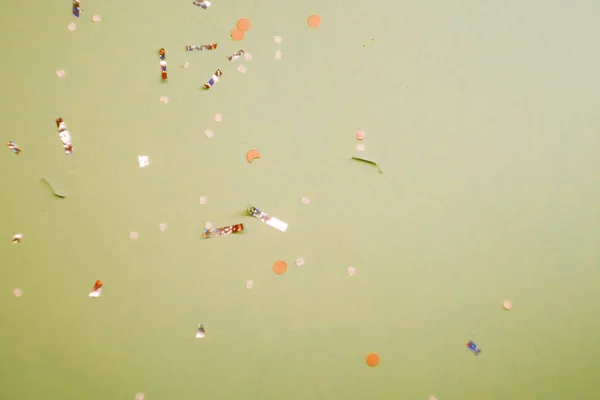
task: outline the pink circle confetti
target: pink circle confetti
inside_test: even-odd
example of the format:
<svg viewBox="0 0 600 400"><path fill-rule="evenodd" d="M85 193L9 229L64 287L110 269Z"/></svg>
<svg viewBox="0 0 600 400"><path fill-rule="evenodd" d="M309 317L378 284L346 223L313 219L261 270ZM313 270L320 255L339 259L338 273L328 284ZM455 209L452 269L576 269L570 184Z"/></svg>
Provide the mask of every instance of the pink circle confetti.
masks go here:
<svg viewBox="0 0 600 400"><path fill-rule="evenodd" d="M356 150L361 152L365 150L365 145L361 143L358 143L356 146Z"/></svg>
<svg viewBox="0 0 600 400"><path fill-rule="evenodd" d="M357 140L361 140L361 141L365 139L365 132L363 131L358 131L356 135Z"/></svg>
<svg viewBox="0 0 600 400"><path fill-rule="evenodd" d="M137 393L135 396L135 400L144 400L145 396L143 393Z"/></svg>
<svg viewBox="0 0 600 400"><path fill-rule="evenodd" d="M512 304L509 300L505 300L503 303L503 308L506 310L511 310L512 308Z"/></svg>
<svg viewBox="0 0 600 400"><path fill-rule="evenodd" d="M139 238L139 234L136 232L130 232L129 237L130 239L135 240Z"/></svg>
<svg viewBox="0 0 600 400"><path fill-rule="evenodd" d="M216 114L214 118L215 122L220 123L222 120L222 115L220 114Z"/></svg>
<svg viewBox="0 0 600 400"><path fill-rule="evenodd" d="M69 23L67 27L69 31L74 31L76 28L76 24L74 22L70 22L72 23Z"/></svg>
<svg viewBox="0 0 600 400"><path fill-rule="evenodd" d="M66 73L65 74L65 70L57 70L56 72L56 76L60 78L64 77Z"/></svg>
<svg viewBox="0 0 600 400"><path fill-rule="evenodd" d="M92 18L92 22L97 23L101 22L101 17L98 15L93 15Z"/></svg>
<svg viewBox="0 0 600 400"><path fill-rule="evenodd" d="M169 98L166 96L161 96L159 100L161 102L165 104L167 104L169 102Z"/></svg>
<svg viewBox="0 0 600 400"><path fill-rule="evenodd" d="M245 54L244 52L244 56L245 60L250 61L252 60L252 56L251 54L246 52Z"/></svg>
<svg viewBox="0 0 600 400"><path fill-rule="evenodd" d="M305 206L308 206L310 203L310 199L306 197L302 197L301 200L301 204Z"/></svg>
<svg viewBox="0 0 600 400"><path fill-rule="evenodd" d="M205 132L205 136L210 139L211 138L213 138L214 134L212 131L207 129Z"/></svg>
<svg viewBox="0 0 600 400"><path fill-rule="evenodd" d="M12 292L15 297L21 297L22 293L22 290L18 288L17 288L12 291Z"/></svg>
<svg viewBox="0 0 600 400"><path fill-rule="evenodd" d="M431 396L430 395L429 400L437 400L437 398L433 396Z"/></svg>
<svg viewBox="0 0 600 400"><path fill-rule="evenodd" d="M282 57L282 52L280 51L276 51L274 57L276 58L274 59L280 60Z"/></svg>
<svg viewBox="0 0 600 400"><path fill-rule="evenodd" d="M188 64L190 63L186 61L182 66L184 68L188 68L190 64Z"/></svg>
<svg viewBox="0 0 600 400"><path fill-rule="evenodd" d="M159 229L162 233L163 232L167 229L167 224L165 223L160 223L159 225Z"/></svg>
<svg viewBox="0 0 600 400"><path fill-rule="evenodd" d="M348 270L348 275L352 277L356 275L356 268L354 267L349 267Z"/></svg>
<svg viewBox="0 0 600 400"><path fill-rule="evenodd" d="M276 44L280 44L282 41L282 40L281 36L274 36L273 40Z"/></svg>
<svg viewBox="0 0 600 400"><path fill-rule="evenodd" d="M207 197L205 196L200 196L199 201L200 204L203 205L207 203Z"/></svg>
<svg viewBox="0 0 600 400"><path fill-rule="evenodd" d="M245 72L246 74L246 68L245 66L240 64L237 68L237 71L244 74Z"/></svg>
<svg viewBox="0 0 600 400"><path fill-rule="evenodd" d="M247 280L246 283L246 288L248 289L252 289L253 287L253 282L254 284L253 280Z"/></svg>

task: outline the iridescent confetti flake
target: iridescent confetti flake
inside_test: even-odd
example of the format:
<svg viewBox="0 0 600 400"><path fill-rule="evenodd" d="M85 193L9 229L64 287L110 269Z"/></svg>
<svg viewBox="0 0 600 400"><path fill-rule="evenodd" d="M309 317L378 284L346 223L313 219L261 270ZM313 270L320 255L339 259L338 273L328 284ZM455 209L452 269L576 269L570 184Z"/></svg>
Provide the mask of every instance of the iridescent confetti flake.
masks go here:
<svg viewBox="0 0 600 400"><path fill-rule="evenodd" d="M253 287L253 282L254 284L253 280L247 280L246 283L246 288L248 289L252 289Z"/></svg>
<svg viewBox="0 0 600 400"><path fill-rule="evenodd" d="M130 232L129 234L129 238L133 240L137 240L139 237L139 236L138 232Z"/></svg>
<svg viewBox="0 0 600 400"><path fill-rule="evenodd" d="M240 64L237 68L237 71L243 74L246 73L246 68L245 66Z"/></svg>
<svg viewBox="0 0 600 400"><path fill-rule="evenodd" d="M211 138L213 138L214 134L212 131L207 129L205 132L205 136L210 139Z"/></svg>
<svg viewBox="0 0 600 400"><path fill-rule="evenodd" d="M274 36L273 41L275 42L273 43L279 44L283 41L282 40L281 36Z"/></svg>
<svg viewBox="0 0 600 400"><path fill-rule="evenodd" d="M98 23L102 21L101 16L97 15L93 15L91 19L93 21L91 22Z"/></svg>
<svg viewBox="0 0 600 400"><path fill-rule="evenodd" d="M12 292L15 297L21 297L22 295L22 290L18 288L15 288Z"/></svg>
<svg viewBox="0 0 600 400"><path fill-rule="evenodd" d="M140 168L143 168L149 165L149 157L147 156L138 156L138 163Z"/></svg>
<svg viewBox="0 0 600 400"><path fill-rule="evenodd" d="M74 31L76 28L76 24L74 22L70 22L72 23L69 23L67 27L69 31Z"/></svg>
<svg viewBox="0 0 600 400"><path fill-rule="evenodd" d="M348 270L348 275L352 277L356 275L356 268L354 267L349 267Z"/></svg>
<svg viewBox="0 0 600 400"><path fill-rule="evenodd" d="M190 64L188 64L190 63L186 61L182 66L184 68L188 68Z"/></svg>
<svg viewBox="0 0 600 400"><path fill-rule="evenodd" d="M245 52L244 55L245 60L247 61L251 61L252 59L252 55L249 53Z"/></svg>
<svg viewBox="0 0 600 400"><path fill-rule="evenodd" d="M305 264L305 260L302 258L297 258L295 262L296 266L303 266Z"/></svg>
<svg viewBox="0 0 600 400"><path fill-rule="evenodd" d="M200 196L199 198L199 202L202 206L203 205L207 203L207 197L205 196Z"/></svg>
<svg viewBox="0 0 600 400"><path fill-rule="evenodd" d="M220 123L222 120L222 115L220 114L216 114L214 118L215 122Z"/></svg>
<svg viewBox="0 0 600 400"><path fill-rule="evenodd" d="M136 393L135 398L135 400L144 400L145 396L143 393Z"/></svg>
<svg viewBox="0 0 600 400"><path fill-rule="evenodd" d="M169 102L169 98L166 96L161 96L159 99L159 101L165 104L167 104Z"/></svg>
<svg viewBox="0 0 600 400"><path fill-rule="evenodd" d="M365 145L361 143L358 143L356 146L356 150L361 152L365 150Z"/></svg>
<svg viewBox="0 0 600 400"><path fill-rule="evenodd" d="M205 228L205 230L211 230L213 226L212 222L210 221L206 221L204 226Z"/></svg>
<svg viewBox="0 0 600 400"><path fill-rule="evenodd" d="M437 398L433 396L431 396L430 395L429 400L437 400Z"/></svg>
<svg viewBox="0 0 600 400"><path fill-rule="evenodd" d="M505 300L503 303L503 308L508 311L512 309L512 304L509 300Z"/></svg>
<svg viewBox="0 0 600 400"><path fill-rule="evenodd" d="M13 244L17 244L20 243L23 238L23 234L19 233L17 234L15 234L12 238L12 242Z"/></svg>
<svg viewBox="0 0 600 400"><path fill-rule="evenodd" d="M64 77L66 73L65 74L65 70L57 70L56 72L56 76L60 78Z"/></svg>
<svg viewBox="0 0 600 400"><path fill-rule="evenodd" d="M365 139L365 132L363 131L358 131L356 135L357 140L361 140L361 141Z"/></svg>
<svg viewBox="0 0 600 400"><path fill-rule="evenodd" d="M305 206L308 206L310 203L310 199L306 197L302 197L301 200L301 204Z"/></svg>
<svg viewBox="0 0 600 400"><path fill-rule="evenodd" d="M159 229L162 233L163 232L167 229L167 224L165 223L160 223L159 225Z"/></svg>
<svg viewBox="0 0 600 400"><path fill-rule="evenodd" d="M274 57L275 59L280 60L282 57L282 52L280 51L276 51Z"/></svg>

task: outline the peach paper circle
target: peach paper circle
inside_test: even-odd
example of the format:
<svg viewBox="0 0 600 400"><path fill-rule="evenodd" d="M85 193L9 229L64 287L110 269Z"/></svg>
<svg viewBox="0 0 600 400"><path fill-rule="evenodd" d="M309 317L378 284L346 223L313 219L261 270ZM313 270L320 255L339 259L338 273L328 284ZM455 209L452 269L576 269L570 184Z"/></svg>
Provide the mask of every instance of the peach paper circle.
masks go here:
<svg viewBox="0 0 600 400"><path fill-rule="evenodd" d="M313 14L308 17L307 22L308 26L312 28L317 28L320 26L321 22L321 18L319 15Z"/></svg>
<svg viewBox="0 0 600 400"><path fill-rule="evenodd" d="M251 27L251 22L249 19L245 18L242 18L238 20L236 25L238 30L244 31L244 32L249 30Z"/></svg>
<svg viewBox="0 0 600 400"><path fill-rule="evenodd" d="M260 158L260 153L256 150L249 150L246 154L246 159L250 164L255 159Z"/></svg>
<svg viewBox="0 0 600 400"><path fill-rule="evenodd" d="M231 36L232 40L236 41L240 41L245 38L243 37L245 36L244 31L241 30L236 28L231 31Z"/></svg>
<svg viewBox="0 0 600 400"><path fill-rule="evenodd" d="M280 261L276 261L273 265L273 271L275 274L282 275L287 271L287 265L284 261L278 260Z"/></svg>
<svg viewBox="0 0 600 400"><path fill-rule="evenodd" d="M368 355L367 354L366 361L367 365L373 367L377 366L379 364L380 358L376 353L372 353Z"/></svg>

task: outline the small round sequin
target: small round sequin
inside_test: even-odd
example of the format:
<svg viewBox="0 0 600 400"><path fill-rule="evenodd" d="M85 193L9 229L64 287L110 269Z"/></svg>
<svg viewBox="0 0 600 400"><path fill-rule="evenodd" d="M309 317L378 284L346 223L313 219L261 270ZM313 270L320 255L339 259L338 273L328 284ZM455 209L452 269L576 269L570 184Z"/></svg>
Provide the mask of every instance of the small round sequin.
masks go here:
<svg viewBox="0 0 600 400"><path fill-rule="evenodd" d="M252 55L249 53L245 52L244 55L245 60L247 61L251 61L252 59Z"/></svg>
<svg viewBox="0 0 600 400"><path fill-rule="evenodd" d="M199 202L202 206L203 205L207 203L207 197L205 196L200 196L199 198Z"/></svg>
<svg viewBox="0 0 600 400"><path fill-rule="evenodd" d="M69 31L74 31L76 28L76 24L74 22L70 22L72 23L69 23L67 27Z"/></svg>
<svg viewBox="0 0 600 400"><path fill-rule="evenodd" d="M361 140L361 141L365 139L365 132L363 131L358 131L356 135L357 140Z"/></svg>
<svg viewBox="0 0 600 400"><path fill-rule="evenodd" d="M215 122L220 123L222 120L222 115L220 114L216 114L214 118Z"/></svg>
<svg viewBox="0 0 600 400"><path fill-rule="evenodd" d="M280 60L282 57L282 52L280 51L276 51L274 57L275 59Z"/></svg>
<svg viewBox="0 0 600 400"><path fill-rule="evenodd" d="M302 258L297 258L295 262L296 266L303 266L305 264L305 260Z"/></svg>
<svg viewBox="0 0 600 400"><path fill-rule="evenodd" d="M91 19L92 19L92 22L97 23L101 22L101 20L102 20L100 15L93 15Z"/></svg>
<svg viewBox="0 0 600 400"><path fill-rule="evenodd" d="M237 68L237 71L243 74L246 73L246 68L245 66L240 64Z"/></svg>
<svg viewBox="0 0 600 400"><path fill-rule="evenodd" d="M247 18L242 18L238 20L236 24L237 29L238 29L245 32L246 31L248 31L251 27L251 21Z"/></svg>
<svg viewBox="0 0 600 400"><path fill-rule="evenodd" d="M205 136L210 139L211 138L213 138L214 134L212 131L207 129L205 132Z"/></svg>
<svg viewBox="0 0 600 400"><path fill-rule="evenodd" d="M15 297L21 297L22 295L22 290L18 288L17 288L12 291L12 292Z"/></svg>
<svg viewBox="0 0 600 400"><path fill-rule="evenodd" d="M159 101L165 104L167 104L169 102L169 98L166 96L161 96L159 99Z"/></svg>
<svg viewBox="0 0 600 400"><path fill-rule="evenodd" d="M320 26L321 22L321 18L319 15L313 14L308 17L307 22L308 26L312 28L317 28Z"/></svg>
<svg viewBox="0 0 600 400"><path fill-rule="evenodd" d="M349 267L348 270L348 275L352 277L356 275L356 268L354 267Z"/></svg>
<svg viewBox="0 0 600 400"><path fill-rule="evenodd" d="M511 310L512 308L512 304L509 300L505 300L503 303L503 308L506 310Z"/></svg>
<svg viewBox="0 0 600 400"><path fill-rule="evenodd" d="M159 225L159 229L162 233L163 232L167 229L167 224L165 223L160 223Z"/></svg>
<svg viewBox="0 0 600 400"><path fill-rule="evenodd" d="M361 152L365 150L365 145L361 143L358 143L356 146L356 150Z"/></svg>
<svg viewBox="0 0 600 400"><path fill-rule="evenodd" d="M243 30L237 29L237 28L232 30L230 35L231 35L232 40L237 41L242 41L245 35Z"/></svg>
<svg viewBox="0 0 600 400"><path fill-rule="evenodd" d="M273 43L280 44L282 41L282 37L280 36L274 36L273 41L275 42Z"/></svg>
<svg viewBox="0 0 600 400"><path fill-rule="evenodd" d="M64 77L66 73L65 74L65 70L57 70L56 72L56 76L60 78Z"/></svg>
<svg viewBox="0 0 600 400"><path fill-rule="evenodd" d="M138 232L130 232L129 234L129 238L133 240L137 240L139 237L139 236Z"/></svg>
<svg viewBox="0 0 600 400"><path fill-rule="evenodd" d="M272 268L274 273L278 275L282 275L286 273L287 269L287 264L284 262L286 261L279 260L274 263Z"/></svg>

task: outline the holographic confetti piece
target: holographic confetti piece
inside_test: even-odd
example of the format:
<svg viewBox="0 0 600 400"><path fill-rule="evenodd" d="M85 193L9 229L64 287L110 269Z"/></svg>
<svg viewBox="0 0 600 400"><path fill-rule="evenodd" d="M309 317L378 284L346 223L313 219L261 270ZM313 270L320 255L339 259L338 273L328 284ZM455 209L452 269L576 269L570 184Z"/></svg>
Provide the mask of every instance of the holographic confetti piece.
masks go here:
<svg viewBox="0 0 600 400"><path fill-rule="evenodd" d="M159 229L162 233L163 232L167 229L167 224L165 223L160 223L159 225Z"/></svg>
<svg viewBox="0 0 600 400"><path fill-rule="evenodd" d="M72 23L69 23L67 27L69 31L74 31L76 28L76 24L74 22L70 22Z"/></svg>
<svg viewBox="0 0 600 400"><path fill-rule="evenodd" d="M466 346L469 350L473 352L473 354L478 355L481 353L481 349L478 348L476 344L472 341L468 341L467 343L466 341Z"/></svg>
<svg viewBox="0 0 600 400"><path fill-rule="evenodd" d="M21 289L17 288L15 288L12 292L15 297L21 297L23 292L22 291Z"/></svg>
<svg viewBox="0 0 600 400"><path fill-rule="evenodd" d="M23 234L19 233L17 234L15 234L12 239L12 244L16 244L20 243L23 237Z"/></svg>
<svg viewBox="0 0 600 400"><path fill-rule="evenodd" d="M143 168L149 165L149 157L147 156L138 156L138 163L140 168Z"/></svg>
<svg viewBox="0 0 600 400"><path fill-rule="evenodd" d="M235 60L239 58L246 53L241 48L238 52L234 53L229 56L227 56L227 58L230 62Z"/></svg>
<svg viewBox="0 0 600 400"><path fill-rule="evenodd" d="M18 155L20 155L20 154L22 151L18 145L15 142L11 141L7 141L9 142L6 142L8 148L14 153Z"/></svg>
<svg viewBox="0 0 600 400"><path fill-rule="evenodd" d="M383 173L383 171L379 164L373 161L360 157L353 156L351 159L354 160L366 163L374 166L378 169L379 173Z"/></svg>
<svg viewBox="0 0 600 400"><path fill-rule="evenodd" d="M249 53L245 52L244 55L245 60L247 61L251 61L252 59L252 55Z"/></svg>
<svg viewBox="0 0 600 400"><path fill-rule="evenodd" d="M254 284L253 280L247 280L246 283L246 288L248 289L252 289L253 287L253 282Z"/></svg>
<svg viewBox="0 0 600 400"><path fill-rule="evenodd" d="M348 275L352 277L356 275L356 268L354 267L349 267L348 270Z"/></svg>
<svg viewBox="0 0 600 400"><path fill-rule="evenodd" d="M205 10L209 8L207 7L210 7L211 3L208 1L202 1L194 0L193 3L195 5L199 7L200 7Z"/></svg>
<svg viewBox="0 0 600 400"><path fill-rule="evenodd" d="M365 150L365 145L362 143L358 143L356 146L356 150L361 152Z"/></svg>
<svg viewBox="0 0 600 400"><path fill-rule="evenodd" d="M207 129L205 132L205 136L210 139L214 137L214 133L210 130Z"/></svg>
<svg viewBox="0 0 600 400"><path fill-rule="evenodd" d="M80 1L76 0L73 0L72 12L74 16L76 16L78 19L80 16L80 12L84 12L83 11L80 7Z"/></svg>
<svg viewBox="0 0 600 400"><path fill-rule="evenodd" d="M98 23L102 21L101 16L97 15L93 15L91 19L93 23Z"/></svg>
<svg viewBox="0 0 600 400"><path fill-rule="evenodd" d="M211 230L213 225L211 221L206 221L204 226L205 230Z"/></svg>
<svg viewBox="0 0 600 400"><path fill-rule="evenodd" d="M308 206L310 203L310 199L309 199L306 197L302 197L301 200L301 204L305 206Z"/></svg>
<svg viewBox="0 0 600 400"><path fill-rule="evenodd" d="M305 260L302 258L297 258L295 262L296 266L303 266L305 264Z"/></svg>
<svg viewBox="0 0 600 400"><path fill-rule="evenodd" d="M94 298L100 297L101 295L101 290L103 285L102 281L98 280L97 280L94 285L93 289L92 290L89 294L88 296Z"/></svg>
<svg viewBox="0 0 600 400"><path fill-rule="evenodd" d="M204 338L205 336L205 329L203 324L199 324L198 329L198 330L195 337L198 338Z"/></svg>
<svg viewBox="0 0 600 400"><path fill-rule="evenodd" d="M129 238L133 240L137 240L139 237L139 236L138 232L130 232L129 234Z"/></svg>
<svg viewBox="0 0 600 400"><path fill-rule="evenodd" d="M247 70L245 66L240 64L237 68L237 71L243 74L245 74Z"/></svg>
<svg viewBox="0 0 600 400"><path fill-rule="evenodd" d="M217 70L208 81L204 84L204 88L208 90L209 89L216 83L217 83L222 74L222 70L218 69Z"/></svg>
<svg viewBox="0 0 600 400"><path fill-rule="evenodd" d="M258 219L262 222L281 231L282 232L286 232L287 228L288 228L288 224L274 217L272 217L256 208L255 206L250 205L247 210L250 215Z"/></svg>
<svg viewBox="0 0 600 400"><path fill-rule="evenodd" d="M203 205L207 203L207 197L205 196L201 196L200 195L199 200L200 205Z"/></svg>
<svg viewBox="0 0 600 400"><path fill-rule="evenodd" d="M56 72L56 76L60 78L64 77L66 74L65 70L57 70Z"/></svg>
<svg viewBox="0 0 600 400"><path fill-rule="evenodd" d="M143 393L136 393L135 398L135 400L144 400L145 396Z"/></svg>
<svg viewBox="0 0 600 400"><path fill-rule="evenodd" d="M222 115L220 114L216 114L214 118L215 122L220 123L222 120Z"/></svg>
<svg viewBox="0 0 600 400"><path fill-rule="evenodd" d="M190 63L186 61L182 66L184 68L188 68L190 64L188 64Z"/></svg>
<svg viewBox="0 0 600 400"><path fill-rule="evenodd" d="M60 140L62 141L65 153L69 155L72 154L73 150L72 141L70 133L68 132L66 124L61 117L55 120L57 125Z"/></svg>
<svg viewBox="0 0 600 400"><path fill-rule="evenodd" d="M159 54L161 73L161 78L163 83L168 81L167 68L166 55L165 50L166 49L162 48L159 50Z"/></svg>
<svg viewBox="0 0 600 400"><path fill-rule="evenodd" d="M216 44L198 45L186 45L186 50L189 51L208 51L217 49L218 45L218 44L214 43Z"/></svg>
<svg viewBox="0 0 600 400"><path fill-rule="evenodd" d="M365 132L363 131L358 131L356 135L356 139L361 141L365 139Z"/></svg>
<svg viewBox="0 0 600 400"><path fill-rule="evenodd" d="M243 232L244 228L242 223L224 227L211 229L205 229L203 235L204 239L232 234L239 233Z"/></svg>
<svg viewBox="0 0 600 400"><path fill-rule="evenodd" d="M282 40L281 36L274 36L273 40L276 44L280 44L282 41Z"/></svg>
<svg viewBox="0 0 600 400"><path fill-rule="evenodd" d="M274 57L275 59L280 60L282 57L282 52L280 51L276 51Z"/></svg>

